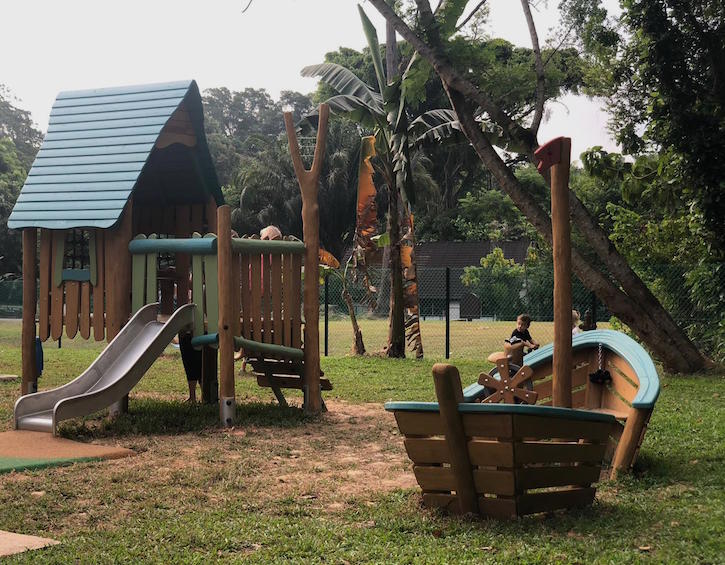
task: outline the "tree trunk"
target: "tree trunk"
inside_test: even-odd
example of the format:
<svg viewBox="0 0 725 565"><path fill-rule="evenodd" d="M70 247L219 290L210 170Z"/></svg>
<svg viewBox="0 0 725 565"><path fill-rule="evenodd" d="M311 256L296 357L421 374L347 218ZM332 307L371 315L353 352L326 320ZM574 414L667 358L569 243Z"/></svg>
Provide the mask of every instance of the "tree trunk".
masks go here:
<svg viewBox="0 0 725 565"><path fill-rule="evenodd" d="M364 355L366 351L364 346L363 337L357 321L353 300L346 286L343 287L342 295L348 307L349 314L353 330L353 336L352 355Z"/></svg>
<svg viewBox="0 0 725 565"><path fill-rule="evenodd" d="M391 284L388 341L385 352L388 357L405 358L405 352L404 296L401 255L400 254L401 239L400 224L400 196L395 183L394 177L388 179L389 195L388 220L388 232L390 236L390 268Z"/></svg>

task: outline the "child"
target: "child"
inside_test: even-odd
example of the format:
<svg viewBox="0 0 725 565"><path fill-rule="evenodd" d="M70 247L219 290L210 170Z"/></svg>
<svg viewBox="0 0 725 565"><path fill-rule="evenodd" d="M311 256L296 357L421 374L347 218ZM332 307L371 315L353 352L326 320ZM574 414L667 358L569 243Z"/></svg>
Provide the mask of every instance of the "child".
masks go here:
<svg viewBox="0 0 725 565"><path fill-rule="evenodd" d="M517 317L517 327L512 333L510 338L505 341L512 345L521 342L532 351L539 348L540 344L534 341L529 332L529 328L531 323L531 317L527 314L522 314Z"/></svg>
<svg viewBox="0 0 725 565"><path fill-rule="evenodd" d="M580 333L581 333L581 329L579 327L580 319L580 315L578 311L576 310L572 310L572 336L574 336Z"/></svg>

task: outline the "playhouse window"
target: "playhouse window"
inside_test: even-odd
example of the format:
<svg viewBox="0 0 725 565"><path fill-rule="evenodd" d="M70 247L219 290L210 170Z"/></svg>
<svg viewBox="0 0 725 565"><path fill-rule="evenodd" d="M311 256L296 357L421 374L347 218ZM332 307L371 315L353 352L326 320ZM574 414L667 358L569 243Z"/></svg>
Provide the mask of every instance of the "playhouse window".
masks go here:
<svg viewBox="0 0 725 565"><path fill-rule="evenodd" d="M63 255L62 280L68 280L87 281L91 280L91 260L92 234L88 231L80 229L72 229L67 232L64 244Z"/></svg>

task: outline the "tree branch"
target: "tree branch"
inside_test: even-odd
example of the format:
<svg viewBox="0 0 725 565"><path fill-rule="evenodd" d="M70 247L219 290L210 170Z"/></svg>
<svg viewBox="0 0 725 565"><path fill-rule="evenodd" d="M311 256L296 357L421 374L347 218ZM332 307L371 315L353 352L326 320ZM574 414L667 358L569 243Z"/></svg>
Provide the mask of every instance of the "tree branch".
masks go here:
<svg viewBox="0 0 725 565"><path fill-rule="evenodd" d="M528 0L521 0L522 9L523 9L532 43L532 48L535 59L535 65L537 81L535 111L533 119L529 130L536 136L543 116L545 97L545 76L538 36Z"/></svg>
<svg viewBox="0 0 725 565"><path fill-rule="evenodd" d="M487 2L489 0L481 0L479 3L469 14L463 21L463 22L456 27L456 32L461 30L472 18Z"/></svg>
<svg viewBox="0 0 725 565"><path fill-rule="evenodd" d="M392 22L397 32L410 43L412 47L431 64L443 81L475 102L495 121L499 124L511 139L527 148L527 155L531 161L536 162L533 153L538 145L535 135L529 130L519 125L476 86L457 72L440 47L436 48L429 45L418 37L384 0L368 0L387 21ZM415 0L420 4L425 3L430 12L430 7L426 0Z"/></svg>

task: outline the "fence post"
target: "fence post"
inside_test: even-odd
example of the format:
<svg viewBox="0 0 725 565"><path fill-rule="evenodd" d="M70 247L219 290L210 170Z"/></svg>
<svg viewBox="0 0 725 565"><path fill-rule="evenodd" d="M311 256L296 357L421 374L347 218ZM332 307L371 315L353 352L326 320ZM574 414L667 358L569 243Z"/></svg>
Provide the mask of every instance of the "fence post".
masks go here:
<svg viewBox="0 0 725 565"><path fill-rule="evenodd" d="M445 358L450 359L450 268L446 266L445 277L445 293L446 299L445 322Z"/></svg>
<svg viewBox="0 0 725 565"><path fill-rule="evenodd" d="M326 274L324 281L324 356L327 357L328 355L328 346L329 324L329 311L328 307L329 291L329 274Z"/></svg>

